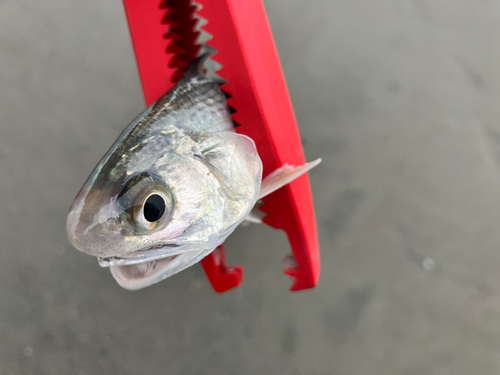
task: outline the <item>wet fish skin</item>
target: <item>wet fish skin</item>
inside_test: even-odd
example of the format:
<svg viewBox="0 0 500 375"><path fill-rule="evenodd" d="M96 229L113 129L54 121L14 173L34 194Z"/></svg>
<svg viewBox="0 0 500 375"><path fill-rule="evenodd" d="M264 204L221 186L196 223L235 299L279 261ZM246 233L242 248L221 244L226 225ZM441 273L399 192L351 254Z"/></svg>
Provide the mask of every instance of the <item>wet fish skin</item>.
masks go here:
<svg viewBox="0 0 500 375"><path fill-rule="evenodd" d="M207 79L201 73L203 58L195 61L178 84L157 102L147 109L125 129L99 163L78 194L68 214L66 229L69 240L80 251L101 258L102 265L111 267L112 274L120 284L128 289L138 289L159 281L197 262L225 240L230 233L243 221L257 201L262 177L262 164L253 141L248 137L235 133L225 96L217 82ZM151 222L151 212L162 216Z"/></svg>

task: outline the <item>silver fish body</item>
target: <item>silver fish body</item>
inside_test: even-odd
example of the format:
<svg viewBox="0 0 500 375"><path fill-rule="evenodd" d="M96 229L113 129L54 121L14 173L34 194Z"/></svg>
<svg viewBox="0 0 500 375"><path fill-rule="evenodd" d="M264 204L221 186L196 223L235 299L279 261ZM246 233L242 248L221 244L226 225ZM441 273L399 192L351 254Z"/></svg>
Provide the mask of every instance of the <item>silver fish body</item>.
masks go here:
<svg viewBox="0 0 500 375"><path fill-rule="evenodd" d="M262 177L262 164L253 141L248 137L235 133L224 93L220 89L218 83L206 78L200 73L203 59L197 59L190 67L181 81L157 102L147 109L126 128L99 163L78 194L68 214L66 228L69 241L79 250L97 257L101 266L108 267L119 284L128 289L140 289L162 280L196 263L222 243L247 216L257 201Z"/></svg>

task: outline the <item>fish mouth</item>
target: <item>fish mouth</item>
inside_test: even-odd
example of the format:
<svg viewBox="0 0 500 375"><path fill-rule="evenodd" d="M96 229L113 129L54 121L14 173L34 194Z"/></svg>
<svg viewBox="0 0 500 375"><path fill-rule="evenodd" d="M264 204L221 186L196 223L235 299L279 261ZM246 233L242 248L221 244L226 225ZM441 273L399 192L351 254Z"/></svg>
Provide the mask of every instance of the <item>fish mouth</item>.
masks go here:
<svg viewBox="0 0 500 375"><path fill-rule="evenodd" d="M105 257L98 257L99 265L104 268L115 266L123 266L137 264L155 260L159 260L165 258L175 256L188 251L184 245L166 243L164 244L158 244L153 246L138 250L128 254ZM191 247L190 245L191 250L196 250Z"/></svg>
<svg viewBox="0 0 500 375"><path fill-rule="evenodd" d="M109 266L112 275L119 285L124 288L130 290L136 290L141 289L156 283L182 270L191 264L196 259L204 254L204 251L191 251L186 253L169 256L159 259L126 265Z"/></svg>
<svg viewBox="0 0 500 375"><path fill-rule="evenodd" d="M192 242L188 244L160 244L133 252L122 256L115 256L103 258L98 258L99 265L104 268L110 268L111 274L120 286L129 290L136 290L141 289L161 281L174 274L179 272L200 260L212 250L216 247L208 246L206 242L200 243Z"/></svg>

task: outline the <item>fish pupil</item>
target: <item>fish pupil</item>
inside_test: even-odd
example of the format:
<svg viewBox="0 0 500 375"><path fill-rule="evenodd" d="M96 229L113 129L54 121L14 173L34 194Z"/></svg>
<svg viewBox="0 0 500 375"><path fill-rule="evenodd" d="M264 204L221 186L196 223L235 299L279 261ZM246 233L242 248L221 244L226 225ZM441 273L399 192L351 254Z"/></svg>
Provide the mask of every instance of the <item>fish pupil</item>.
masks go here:
<svg viewBox="0 0 500 375"><path fill-rule="evenodd" d="M154 194L147 199L144 205L144 215L145 219L149 222L154 222L160 219L164 215L166 207L164 199L160 195Z"/></svg>

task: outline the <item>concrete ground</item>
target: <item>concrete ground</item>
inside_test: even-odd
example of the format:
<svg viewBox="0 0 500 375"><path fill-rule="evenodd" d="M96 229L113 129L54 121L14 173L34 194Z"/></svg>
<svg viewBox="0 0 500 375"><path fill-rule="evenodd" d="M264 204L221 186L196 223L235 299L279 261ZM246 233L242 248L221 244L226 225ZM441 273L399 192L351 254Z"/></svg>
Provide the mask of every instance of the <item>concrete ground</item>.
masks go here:
<svg viewBox="0 0 500 375"><path fill-rule="evenodd" d="M244 286L224 295L214 294L199 265L139 293L122 290L96 260L73 249L66 240L64 226L67 209L88 174L119 133L144 107L121 1L2 0L0 8L0 374L94 375L99 374L263 374L312 375L419 374L487 375L500 373L500 75L500 6L498 1L434 0L265 0L301 129L309 161L321 156L325 162L311 173L322 251L322 276L317 289L299 293L287 292L290 282L281 272L281 259L289 250L284 234L261 226L242 227L227 242L229 263L245 265Z"/></svg>

